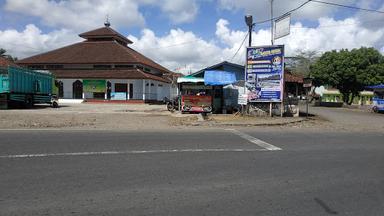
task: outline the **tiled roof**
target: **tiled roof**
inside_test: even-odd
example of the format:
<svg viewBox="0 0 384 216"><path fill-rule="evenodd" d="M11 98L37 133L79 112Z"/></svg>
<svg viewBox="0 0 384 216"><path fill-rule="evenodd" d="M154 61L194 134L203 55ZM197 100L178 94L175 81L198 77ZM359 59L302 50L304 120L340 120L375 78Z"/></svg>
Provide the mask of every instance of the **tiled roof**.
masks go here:
<svg viewBox="0 0 384 216"><path fill-rule="evenodd" d="M1 67L14 66L18 66L13 62L11 61L6 58L0 56L0 65Z"/></svg>
<svg viewBox="0 0 384 216"><path fill-rule="evenodd" d="M128 44L132 44L133 42L116 31L109 27L103 27L101 28L100 28L83 33L79 34L79 36L86 39L91 38L102 38L109 37L118 39Z"/></svg>
<svg viewBox="0 0 384 216"><path fill-rule="evenodd" d="M18 64L26 65L35 64L142 64L156 69L164 73L169 73L170 71L162 66L134 50L115 41L85 41L83 42L77 43L48 52L17 61Z"/></svg>
<svg viewBox="0 0 384 216"><path fill-rule="evenodd" d="M299 83L303 83L303 77L298 75L295 75L291 73L286 71L284 74L284 81L286 82Z"/></svg>
<svg viewBox="0 0 384 216"><path fill-rule="evenodd" d="M158 76L144 72L138 69L121 70L117 69L111 69L107 70L51 70L52 73L58 78L63 78L61 79L67 78L67 79L71 78L78 79L76 78L83 79L89 78L98 79L149 79L158 81L163 82L169 82L169 80L168 80L163 77Z"/></svg>

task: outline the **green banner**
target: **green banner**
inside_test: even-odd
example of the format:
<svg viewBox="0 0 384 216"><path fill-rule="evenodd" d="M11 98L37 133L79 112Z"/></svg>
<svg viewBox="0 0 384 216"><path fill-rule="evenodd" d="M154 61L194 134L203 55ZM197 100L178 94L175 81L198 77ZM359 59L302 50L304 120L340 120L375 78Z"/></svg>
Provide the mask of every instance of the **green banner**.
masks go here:
<svg viewBox="0 0 384 216"><path fill-rule="evenodd" d="M106 92L106 81L104 80L83 80L83 91L86 92Z"/></svg>

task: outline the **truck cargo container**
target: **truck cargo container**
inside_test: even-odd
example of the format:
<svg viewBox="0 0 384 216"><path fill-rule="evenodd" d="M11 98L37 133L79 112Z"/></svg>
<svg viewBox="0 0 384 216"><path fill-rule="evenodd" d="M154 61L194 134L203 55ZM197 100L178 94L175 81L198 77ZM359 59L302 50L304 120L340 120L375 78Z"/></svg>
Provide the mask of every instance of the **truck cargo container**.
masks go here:
<svg viewBox="0 0 384 216"><path fill-rule="evenodd" d="M7 109L11 105L20 104L27 108L31 107L35 104L41 104L43 103L50 104L56 107L57 105L55 90L56 92L55 82L55 78L53 74L48 71L36 71L28 69L17 67L10 66L5 68L0 68L0 109Z"/></svg>

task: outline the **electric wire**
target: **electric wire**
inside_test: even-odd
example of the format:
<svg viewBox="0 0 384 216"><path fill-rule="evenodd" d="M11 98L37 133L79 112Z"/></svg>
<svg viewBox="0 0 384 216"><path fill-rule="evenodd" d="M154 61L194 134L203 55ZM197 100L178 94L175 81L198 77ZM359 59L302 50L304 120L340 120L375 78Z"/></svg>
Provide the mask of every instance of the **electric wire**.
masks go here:
<svg viewBox="0 0 384 216"><path fill-rule="evenodd" d="M311 0L309 1L314 2L324 4L335 6L347 8L351 9L367 11L368 12L372 12L384 14L384 11L382 11L371 9L363 8L347 5L340 4L336 3L323 1L317 0Z"/></svg>
<svg viewBox="0 0 384 216"><path fill-rule="evenodd" d="M266 20L256 22L251 25L254 26L256 26L255 25L264 23L269 22L273 20L278 19L287 15L296 11L300 9L311 1L312 0L307 0L307 1L303 3L297 7L293 9L290 10L282 15ZM242 47L245 41L249 34L250 33L247 33L241 44L234 55L232 56L231 61L233 60L238 53Z"/></svg>
<svg viewBox="0 0 384 216"><path fill-rule="evenodd" d="M242 42L236 52L232 57L230 61L232 61L238 53L243 46L243 45L247 38L249 34L249 31L245 36Z"/></svg>
<svg viewBox="0 0 384 216"><path fill-rule="evenodd" d="M294 29L308 29L317 28L315 29L322 28L330 28L334 27L349 26L353 26L355 25L367 23L382 22L384 21L383 19L375 19L373 20L359 20L359 22L355 23L338 24L332 25L328 25L313 27L298 27L292 26L289 28Z"/></svg>
<svg viewBox="0 0 384 216"><path fill-rule="evenodd" d="M307 4L313 0L307 0L307 1L303 3L297 7L288 11L282 15L265 20L259 21L258 21L254 23L253 22L253 26L259 24L261 24L272 21L273 20L275 20L283 17L300 9Z"/></svg>

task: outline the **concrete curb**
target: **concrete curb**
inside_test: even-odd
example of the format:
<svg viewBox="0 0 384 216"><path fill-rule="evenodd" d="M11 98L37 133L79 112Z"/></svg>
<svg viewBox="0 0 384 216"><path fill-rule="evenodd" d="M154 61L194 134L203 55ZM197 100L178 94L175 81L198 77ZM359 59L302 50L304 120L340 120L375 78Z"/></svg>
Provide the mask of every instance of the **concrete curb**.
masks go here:
<svg viewBox="0 0 384 216"><path fill-rule="evenodd" d="M184 125L197 126L242 126L246 127L257 126L283 126L291 124L303 122L311 120L314 120L311 118L302 118L300 119L287 121L285 122L275 122L269 123L271 122L250 123L249 122L247 123L224 123L211 121L199 122L191 122L190 124L186 124Z"/></svg>

